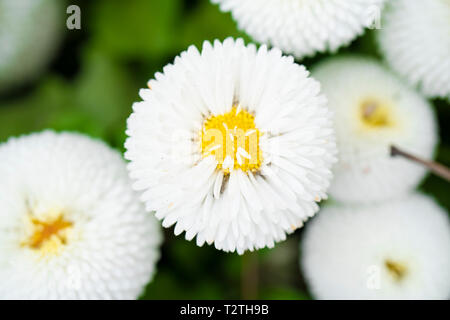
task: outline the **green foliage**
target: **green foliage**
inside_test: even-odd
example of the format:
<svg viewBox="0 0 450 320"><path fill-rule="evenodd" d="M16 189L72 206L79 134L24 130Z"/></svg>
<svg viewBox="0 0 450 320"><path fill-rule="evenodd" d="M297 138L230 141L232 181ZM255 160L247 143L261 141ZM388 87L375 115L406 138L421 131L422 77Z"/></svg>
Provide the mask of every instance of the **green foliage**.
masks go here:
<svg viewBox="0 0 450 320"><path fill-rule="evenodd" d="M178 34L178 30L181 19L181 0L175 0L154 1L140 0L116 1L106 0L95 1L95 3L90 11L89 27L93 32L93 42L98 46L111 55L123 58L127 58L134 57L143 58L166 54L172 50Z"/></svg>
<svg viewBox="0 0 450 320"><path fill-rule="evenodd" d="M129 74L124 71L123 67L116 63L110 58L97 52L88 51L83 57L84 64L78 77L71 83L56 75L52 75L42 79L35 89L23 98L14 99L0 104L0 117L2 124L0 128L0 137L3 141L9 136L51 128L57 130L77 131L105 139L116 147L120 147L123 143L126 120L131 110L131 103L137 99L136 84L132 82Z"/></svg>
<svg viewBox="0 0 450 320"><path fill-rule="evenodd" d="M183 19L184 23L180 35L180 42L183 48L193 44L200 48L204 40L212 41L216 39L223 40L228 37L232 37L236 38L241 37L247 41L251 40L244 33L237 30L235 22L232 19L230 13L224 13L218 10L217 6L213 5L208 1L201 1L199 5L190 11Z"/></svg>
<svg viewBox="0 0 450 320"><path fill-rule="evenodd" d="M262 294L261 299L270 300L310 300L311 298L307 293L299 291L297 288L289 287L285 286L287 287L271 287L264 290Z"/></svg>

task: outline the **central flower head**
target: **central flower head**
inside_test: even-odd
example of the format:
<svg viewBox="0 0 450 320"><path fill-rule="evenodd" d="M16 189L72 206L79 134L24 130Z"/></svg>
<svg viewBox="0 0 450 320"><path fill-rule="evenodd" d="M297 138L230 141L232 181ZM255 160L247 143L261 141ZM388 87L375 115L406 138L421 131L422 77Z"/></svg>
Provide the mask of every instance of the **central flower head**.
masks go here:
<svg viewBox="0 0 450 320"><path fill-rule="evenodd" d="M393 126L393 121L391 111L389 106L383 104L375 100L367 100L360 104L360 110L361 120L364 125L369 128L375 129L379 129Z"/></svg>
<svg viewBox="0 0 450 320"><path fill-rule="evenodd" d="M405 265L396 261L390 260L386 260L385 262L385 266L391 276L397 281L401 281L405 276L407 272L407 269Z"/></svg>
<svg viewBox="0 0 450 320"><path fill-rule="evenodd" d="M253 115L239 106L231 108L231 111L221 115L211 116L204 121L203 127L201 133L201 153L203 158L213 155L218 163L217 168L224 171L228 175L232 169L240 169L245 172L259 170L262 163L262 152L259 145L261 133L256 126Z"/></svg>
<svg viewBox="0 0 450 320"><path fill-rule="evenodd" d="M29 217L28 226L29 224L31 232L22 245L45 254L48 253L55 253L61 246L66 244L67 240L67 234L72 227L72 223L64 219L62 213L54 217L42 220L35 217Z"/></svg>

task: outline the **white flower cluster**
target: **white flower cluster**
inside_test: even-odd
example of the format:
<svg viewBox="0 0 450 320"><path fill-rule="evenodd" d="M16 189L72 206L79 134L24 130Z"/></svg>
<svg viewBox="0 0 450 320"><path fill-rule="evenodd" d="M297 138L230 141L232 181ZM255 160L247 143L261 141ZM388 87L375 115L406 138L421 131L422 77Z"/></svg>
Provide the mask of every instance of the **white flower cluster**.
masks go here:
<svg viewBox="0 0 450 320"><path fill-rule="evenodd" d="M0 146L0 209L0 299L136 299L152 277L159 254L159 245L161 241L160 228L155 218L145 211L131 187L125 164L121 156L103 143L78 134L46 132L11 139Z"/></svg>
<svg viewBox="0 0 450 320"><path fill-rule="evenodd" d="M142 88L127 123L126 157L128 168L121 156L103 143L78 134L47 131L11 139L0 145L0 299L136 299L153 276L162 236L155 214L165 228L173 226L175 235L185 234L185 238L201 246L206 243L226 252L242 253L276 245L314 216L329 192L335 202L324 209L308 226L303 238L301 266L314 297L322 299L446 299L450 297L450 224L448 216L433 200L415 191L427 170L402 158L392 158L391 147L398 147L420 157L431 159L438 140L436 119L431 104L375 60L356 56L332 58L318 64L311 74L284 52L299 58L337 49L353 40L378 19L386 0L210 0L232 15L239 27L263 45L245 44L242 39L204 42L201 51L191 45ZM377 35L381 50L391 68L428 97L450 97L450 0L395 0L390 2ZM56 0L0 0L0 91L34 77L48 60L57 34L59 8Z"/></svg>
<svg viewBox="0 0 450 320"><path fill-rule="evenodd" d="M392 158L391 146L399 147L424 158L431 158L437 141L436 121L430 104L422 97L405 85L374 60L353 56L348 56L321 62L313 71L313 76L321 82L323 90L329 100L329 106L335 113L335 123L340 159L334 170L335 176L330 189L330 195L338 202L325 208L308 226L302 242L302 269L315 297L321 299L446 299L450 297L450 223L446 212L428 198L413 191L426 173L424 168L401 158Z"/></svg>

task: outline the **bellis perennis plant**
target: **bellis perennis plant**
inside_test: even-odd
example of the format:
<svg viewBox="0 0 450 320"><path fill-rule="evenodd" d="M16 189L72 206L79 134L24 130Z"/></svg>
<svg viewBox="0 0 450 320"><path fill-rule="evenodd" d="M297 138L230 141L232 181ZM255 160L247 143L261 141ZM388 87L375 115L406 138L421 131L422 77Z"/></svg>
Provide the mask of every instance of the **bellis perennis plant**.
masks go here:
<svg viewBox="0 0 450 320"><path fill-rule="evenodd" d="M428 97L434 98L438 97L450 99L450 0L397 0L390 2L383 16L383 28L377 32L380 48L390 66L412 85L416 86Z"/></svg>
<svg viewBox="0 0 450 320"><path fill-rule="evenodd" d="M447 213L428 197L418 194L411 194L394 200L381 203L361 206L347 205L335 205L326 207L308 224L302 243L302 269L305 273L306 279L315 298L322 299L448 299L450 295L450 222Z"/></svg>
<svg viewBox="0 0 450 320"><path fill-rule="evenodd" d="M78 134L46 131L16 138L12 138L0 146L0 174L2 178L0 185L0 284L0 299L136 299L153 275L158 257L161 239L160 228L155 218L146 213L132 189L122 157L103 143Z"/></svg>
<svg viewBox="0 0 450 320"><path fill-rule="evenodd" d="M341 202L359 203L385 200L394 198L409 192L417 186L426 173L426 168L405 159L391 156L391 145L399 147L427 159L431 159L437 140L437 126L433 110L429 102L403 83L377 62L371 59L355 56L343 56L323 61L313 69L313 75L321 82L323 90L329 100L329 106L335 113L335 123L339 153L339 162L334 168L335 177L330 188L330 195Z"/></svg>
<svg viewBox="0 0 450 320"><path fill-rule="evenodd" d="M318 82L311 78L305 68L295 63L292 57L282 55L279 49L268 50L266 46L245 45L242 39L234 40L230 38L222 42L204 43L201 53L193 45L147 84L149 88L139 91L143 101L134 104L133 113L128 120L126 156L131 162L129 166L130 174L135 181L134 188L142 192L141 198L149 211L154 211L165 227L175 226L175 234L186 232L186 240L195 238L198 245L213 243L218 250L242 252L272 246L299 227L319 209L317 203L326 198L326 191L332 178L331 167L336 160L336 148L330 113Z"/></svg>
<svg viewBox="0 0 450 320"><path fill-rule="evenodd" d="M306 56L311 56L318 52L335 51L340 47L349 43L364 32L365 28L374 26L379 22L381 11L386 0L353 0L349 1L335 0L210 0L214 3L218 3L223 11L230 11L233 17L237 21L238 27L246 32L256 41L272 45L279 48L286 53L292 54L298 58Z"/></svg>

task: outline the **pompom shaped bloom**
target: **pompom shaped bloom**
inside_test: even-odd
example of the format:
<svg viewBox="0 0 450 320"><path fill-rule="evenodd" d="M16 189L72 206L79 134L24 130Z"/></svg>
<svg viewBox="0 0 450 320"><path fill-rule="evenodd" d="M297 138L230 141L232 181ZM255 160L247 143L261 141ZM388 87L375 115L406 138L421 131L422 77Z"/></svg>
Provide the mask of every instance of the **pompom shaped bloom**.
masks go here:
<svg viewBox="0 0 450 320"><path fill-rule="evenodd" d="M403 198L381 204L360 206L336 206L326 207L307 225L302 243L302 267L311 292L317 299L448 299L450 295L450 224L447 213L432 200L420 194L412 194Z"/></svg>
<svg viewBox="0 0 450 320"><path fill-rule="evenodd" d="M0 146L0 299L136 299L153 274L159 254L160 228L156 219L147 213L131 187L124 161L118 152L112 150L103 143L78 134L47 131L11 139Z"/></svg>
<svg viewBox="0 0 450 320"><path fill-rule="evenodd" d="M391 2L383 15L382 28L378 33L378 38L381 50L391 67L413 85L418 87L428 97L440 97L450 99L450 0L398 0Z"/></svg>
<svg viewBox="0 0 450 320"><path fill-rule="evenodd" d="M427 172L423 167L399 157L391 157L390 152L392 145L414 154L428 159L432 157L437 138L434 114L430 105L425 99L406 86L376 62L365 58L348 56L350 57L332 58L323 62L313 70L313 75L321 82L323 91L329 100L329 106L335 113L335 124L339 154L339 162L334 168L335 177L330 188L330 195L340 201L347 202L368 202L384 200L398 196L415 188Z"/></svg>
<svg viewBox="0 0 450 320"><path fill-rule="evenodd" d="M217 249L239 252L273 246L274 242L284 240L287 234L299 227L318 210L317 202L325 198L331 177L331 166L335 161L336 147L330 112L326 105L326 100L320 93L320 84L309 77L304 67L294 63L293 58L284 56L279 49L268 50L266 46L245 45L242 39L234 40L230 38L221 43L217 41L213 44L205 42L201 53L193 46L176 58L174 63L167 66L148 83L149 89L141 89L140 94L144 101L135 103L128 124L125 157L131 160L129 170L136 190L143 191L142 199L148 210L155 211L158 218L163 220L163 226L168 227L176 223L175 235L186 231L186 239L191 240L195 237L198 245L214 243Z"/></svg>
<svg viewBox="0 0 450 320"><path fill-rule="evenodd" d="M13 86L29 80L37 75L45 66L48 62L59 40L61 32L65 28L64 23L65 19L64 16L65 10L63 5L64 1L56 0L0 0L0 93Z"/></svg>
<svg viewBox="0 0 450 320"><path fill-rule="evenodd" d="M212 0L213 3L218 3L222 11L231 11L233 17L237 22L239 28L243 30L259 42L268 44L278 47L286 53L292 54L299 58L313 55L317 52L335 51L340 47L348 44L358 36L362 34L365 28L371 26L379 19L385 0L354 0L350 1L334 0Z"/></svg>

